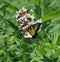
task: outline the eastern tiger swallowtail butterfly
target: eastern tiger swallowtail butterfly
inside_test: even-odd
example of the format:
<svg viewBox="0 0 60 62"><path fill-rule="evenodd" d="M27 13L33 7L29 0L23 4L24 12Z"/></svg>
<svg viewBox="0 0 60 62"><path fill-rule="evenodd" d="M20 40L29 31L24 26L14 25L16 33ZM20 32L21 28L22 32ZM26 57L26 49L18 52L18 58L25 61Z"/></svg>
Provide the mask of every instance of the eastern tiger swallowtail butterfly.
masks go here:
<svg viewBox="0 0 60 62"><path fill-rule="evenodd" d="M34 17L32 9L30 12L27 12L27 9L23 7L23 8L18 11L17 12L16 19L19 24L19 31L20 29L25 39L30 38L35 38L37 34L38 30L40 30L42 25L42 22L40 18L38 21L35 21L35 17ZM39 28L40 28L40 29L39 29Z"/></svg>
<svg viewBox="0 0 60 62"><path fill-rule="evenodd" d="M24 33L24 38L27 39L35 38L40 27L41 30L42 24L41 20L39 21L38 21L34 23L30 24L30 27L29 25Z"/></svg>

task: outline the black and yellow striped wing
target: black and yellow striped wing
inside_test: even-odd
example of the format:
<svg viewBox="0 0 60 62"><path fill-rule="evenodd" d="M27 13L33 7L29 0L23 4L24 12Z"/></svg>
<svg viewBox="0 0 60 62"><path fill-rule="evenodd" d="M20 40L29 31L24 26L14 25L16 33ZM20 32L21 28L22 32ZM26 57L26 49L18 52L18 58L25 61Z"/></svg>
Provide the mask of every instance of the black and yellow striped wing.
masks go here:
<svg viewBox="0 0 60 62"><path fill-rule="evenodd" d="M40 26L41 28L41 23L37 22L35 23L34 23L30 25L25 33L24 38L35 38L37 34L37 32L39 29Z"/></svg>

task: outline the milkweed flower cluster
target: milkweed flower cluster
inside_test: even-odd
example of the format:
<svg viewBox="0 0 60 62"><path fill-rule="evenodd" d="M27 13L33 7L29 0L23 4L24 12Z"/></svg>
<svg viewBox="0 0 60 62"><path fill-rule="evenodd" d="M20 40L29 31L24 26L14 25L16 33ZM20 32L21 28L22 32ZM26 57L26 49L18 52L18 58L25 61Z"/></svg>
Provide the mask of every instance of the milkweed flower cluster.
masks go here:
<svg viewBox="0 0 60 62"><path fill-rule="evenodd" d="M17 22L21 25L19 25L19 29L24 31L28 26L29 25L34 22L35 17L34 17L32 8L29 12L28 14L27 9L23 7L23 8L18 11L16 11L17 15L16 13L16 18ZM30 22L30 23L29 24L29 22Z"/></svg>

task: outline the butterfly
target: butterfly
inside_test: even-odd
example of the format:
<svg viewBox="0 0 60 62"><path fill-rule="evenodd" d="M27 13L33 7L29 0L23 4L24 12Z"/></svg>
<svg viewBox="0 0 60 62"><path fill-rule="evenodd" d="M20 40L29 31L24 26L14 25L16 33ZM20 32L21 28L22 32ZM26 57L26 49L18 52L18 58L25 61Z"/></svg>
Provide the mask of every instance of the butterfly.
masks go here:
<svg viewBox="0 0 60 62"><path fill-rule="evenodd" d="M32 39L33 38L34 39L37 35L37 33L40 27L41 30L42 24L41 20L39 20L36 22L30 23L30 26L27 27L25 32L24 33L24 38L27 39Z"/></svg>

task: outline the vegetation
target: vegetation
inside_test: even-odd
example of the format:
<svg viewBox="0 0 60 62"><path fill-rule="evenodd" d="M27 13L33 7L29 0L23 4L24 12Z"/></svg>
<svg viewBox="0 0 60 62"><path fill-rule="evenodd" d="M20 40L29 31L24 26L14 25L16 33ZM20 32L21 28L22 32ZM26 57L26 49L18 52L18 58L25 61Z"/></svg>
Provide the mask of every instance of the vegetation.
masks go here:
<svg viewBox="0 0 60 62"><path fill-rule="evenodd" d="M0 0L0 62L60 62L60 0ZM36 18L37 19L41 18L43 23L42 22L42 27L41 31L40 31L35 39L25 40L22 35L20 31L18 29L18 24L16 20L16 11L22 8L23 7L24 7L28 9L28 12L31 8L32 9L34 10L34 14Z"/></svg>

